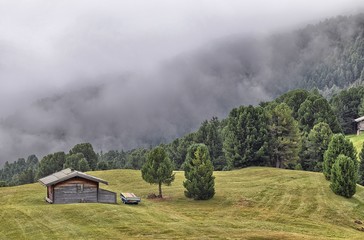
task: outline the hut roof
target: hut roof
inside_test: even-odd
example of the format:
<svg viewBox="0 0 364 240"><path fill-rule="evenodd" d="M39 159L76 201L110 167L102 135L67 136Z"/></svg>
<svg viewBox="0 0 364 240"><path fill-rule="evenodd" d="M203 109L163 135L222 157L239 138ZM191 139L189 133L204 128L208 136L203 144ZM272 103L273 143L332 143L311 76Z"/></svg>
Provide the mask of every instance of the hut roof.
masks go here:
<svg viewBox="0 0 364 240"><path fill-rule="evenodd" d="M354 120L356 122L360 122L364 120L364 116L363 116L361 117L360 117Z"/></svg>
<svg viewBox="0 0 364 240"><path fill-rule="evenodd" d="M54 185L55 184L72 178L77 177L84 178L92 181L104 183L104 184L108 185L108 182L99 178L86 174L82 172L76 171L69 168L63 170L52 174L43 178L39 179L39 182L46 186Z"/></svg>

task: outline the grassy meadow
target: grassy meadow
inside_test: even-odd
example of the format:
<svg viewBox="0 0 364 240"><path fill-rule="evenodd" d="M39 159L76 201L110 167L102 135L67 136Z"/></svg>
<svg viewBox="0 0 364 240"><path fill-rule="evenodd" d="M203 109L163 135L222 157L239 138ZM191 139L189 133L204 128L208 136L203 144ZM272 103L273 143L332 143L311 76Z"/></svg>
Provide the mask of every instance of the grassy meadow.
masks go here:
<svg viewBox="0 0 364 240"><path fill-rule="evenodd" d="M38 183L14 187L0 188L0 239L164 239L324 239L364 239L364 233L358 230L362 225L354 224L355 220L364 220L364 188L357 186L357 193L351 200L332 194L328 183L321 173L255 167L225 172L215 172L216 180L216 196L210 201L196 201L185 198L183 194L183 172L177 172L175 181L170 187L164 187L165 200L145 200L146 195L157 191L157 186L145 183L141 178L140 171L130 170L114 170L94 172L89 173L107 180L110 184L102 187L116 192L125 191L133 192L142 197L142 203L138 205L123 205L118 198L118 205L89 203L83 204L51 205L43 201L47 189Z"/></svg>
<svg viewBox="0 0 364 240"><path fill-rule="evenodd" d="M358 155L360 153L363 146L364 138L364 133L360 134L362 135L348 135L347 137L353 142L354 146L357 150Z"/></svg>

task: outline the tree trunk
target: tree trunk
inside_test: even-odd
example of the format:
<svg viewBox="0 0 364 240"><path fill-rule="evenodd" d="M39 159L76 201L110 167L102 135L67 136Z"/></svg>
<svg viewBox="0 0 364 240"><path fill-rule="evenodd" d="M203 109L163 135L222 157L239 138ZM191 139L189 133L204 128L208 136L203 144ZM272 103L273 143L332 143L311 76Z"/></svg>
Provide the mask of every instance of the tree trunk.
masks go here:
<svg viewBox="0 0 364 240"><path fill-rule="evenodd" d="M162 193L162 184L163 183L159 182L159 197L162 198L163 198Z"/></svg>
<svg viewBox="0 0 364 240"><path fill-rule="evenodd" d="M276 164L276 168L280 168L281 166L280 161L278 156L277 155Z"/></svg>

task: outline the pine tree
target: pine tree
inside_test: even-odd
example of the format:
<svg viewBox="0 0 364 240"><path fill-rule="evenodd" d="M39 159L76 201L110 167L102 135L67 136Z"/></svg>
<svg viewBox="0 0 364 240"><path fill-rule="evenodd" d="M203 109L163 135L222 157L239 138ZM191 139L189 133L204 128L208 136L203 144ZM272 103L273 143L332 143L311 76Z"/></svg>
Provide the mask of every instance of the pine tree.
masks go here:
<svg viewBox="0 0 364 240"><path fill-rule="evenodd" d="M356 190L357 173L356 168L355 162L356 160L341 154L336 158L336 160L332 167L331 176L331 182L330 187L335 194L349 198L351 198L355 194Z"/></svg>
<svg viewBox="0 0 364 240"><path fill-rule="evenodd" d="M214 196L215 192L214 184L213 167L209 154L208 149L205 144L193 144L188 150L186 160L184 166L185 176L186 180L182 183L186 189L185 193L185 197L192 198L195 200L205 200L210 199Z"/></svg>
<svg viewBox="0 0 364 240"><path fill-rule="evenodd" d="M159 188L159 197L163 199L162 190L162 184L169 185L173 182L175 178L175 174L173 172L173 165L171 161L165 151L163 147L156 147L149 152L148 157L146 162L143 166L141 171L143 179L147 182L151 184L158 184Z"/></svg>
<svg viewBox="0 0 364 240"><path fill-rule="evenodd" d="M268 158L267 142L268 142L268 124L269 119L265 109L262 107L257 107L250 106L246 107L240 107L231 111L227 121L227 125L224 130L224 138L225 136L224 145L225 154L230 168L240 168L250 166L254 166L265 165Z"/></svg>
<svg viewBox="0 0 364 240"><path fill-rule="evenodd" d="M299 151L301 142L300 141L299 131L297 122L292 116L292 112L286 103L281 103L273 108L270 112L270 123L269 132L270 136L269 143L269 148L271 155L271 164L276 166L278 168L282 168L286 167L289 162L295 165L298 159L298 151Z"/></svg>
<svg viewBox="0 0 364 240"><path fill-rule="evenodd" d="M198 131L196 132L195 137L195 142L198 143L202 143L206 145L209 150L211 160L214 166L215 171L216 170L222 170L226 164L223 149L223 142L222 137L220 131L220 123L217 117L213 117L210 121L204 121Z"/></svg>
<svg viewBox="0 0 364 240"><path fill-rule="evenodd" d="M328 148L325 152L324 155L324 159L323 172L327 180L330 180L332 166L339 155L342 154L354 160L354 164L357 170L356 151L352 143L350 140L346 139L344 135L342 134L335 134L331 139Z"/></svg>

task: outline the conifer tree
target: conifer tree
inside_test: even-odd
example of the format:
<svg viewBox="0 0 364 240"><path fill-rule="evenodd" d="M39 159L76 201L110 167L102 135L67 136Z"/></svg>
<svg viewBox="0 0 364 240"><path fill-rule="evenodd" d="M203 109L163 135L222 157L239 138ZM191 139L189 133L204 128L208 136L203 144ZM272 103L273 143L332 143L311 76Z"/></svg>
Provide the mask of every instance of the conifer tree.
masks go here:
<svg viewBox="0 0 364 240"><path fill-rule="evenodd" d="M364 141L363 144L361 151L359 155L360 162L358 178L358 182L360 185L364 185Z"/></svg>
<svg viewBox="0 0 364 240"><path fill-rule="evenodd" d="M356 190L357 172L354 160L344 155L340 154L336 159L332 167L331 176L331 182L330 187L335 194L349 198L355 194Z"/></svg>
<svg viewBox="0 0 364 240"><path fill-rule="evenodd" d="M223 149L223 140L220 131L219 126L220 128L220 123L217 117L213 117L210 121L204 121L198 131L196 132L195 137L195 142L197 143L201 143L205 144L208 148L210 155L211 160L213 164L215 170L222 170L226 164Z"/></svg>
<svg viewBox="0 0 364 240"><path fill-rule="evenodd" d="M267 147L268 137L268 124L269 119L264 108L262 107L255 107L251 106L245 107L242 106L231 111L227 120L227 125L224 130L224 151L230 168L239 168L243 167L265 165L268 158L268 151Z"/></svg>
<svg viewBox="0 0 364 240"><path fill-rule="evenodd" d="M298 152L300 148L300 139L298 125L297 121L292 117L292 112L286 103L281 103L273 108L270 112L270 125L269 132L270 136L269 143L269 147L271 155L271 164L276 166L278 168L282 168L286 167L289 162L295 164L298 159Z"/></svg>
<svg viewBox="0 0 364 240"><path fill-rule="evenodd" d="M335 134L331 139L327 150L325 151L324 158L323 172L327 180L330 180L331 174L331 169L337 157L341 154L342 154L348 157L353 160L356 170L358 169L356 158L356 151L351 141L345 138L346 137L342 134Z"/></svg>
<svg viewBox="0 0 364 240"><path fill-rule="evenodd" d="M323 162L324 154L328 147L330 141L333 134L328 124L324 122L319 122L321 123L316 124L310 132L307 137L302 150L301 156L301 164L304 170L321 172L323 167Z"/></svg>
<svg viewBox="0 0 364 240"><path fill-rule="evenodd" d="M186 189L185 193L185 197L192 198L195 200L205 200L210 199L214 196L215 192L214 185L213 166L209 155L208 148L203 144L194 144L189 147L184 167L186 180L182 183Z"/></svg>
<svg viewBox="0 0 364 240"><path fill-rule="evenodd" d="M169 185L173 182L175 178L175 174L173 172L173 165L171 161L165 151L163 147L156 147L149 152L146 163L143 166L141 171L143 179L147 182L151 184L158 184L159 190L159 197L163 199L162 190L162 184Z"/></svg>
<svg viewBox="0 0 364 240"><path fill-rule="evenodd" d="M298 111L298 120L300 125L300 129L305 132L309 132L316 124L321 122L325 122L329 125L331 130L335 133L341 133L342 131L341 127L332 109L327 100L320 95L313 94L307 98L301 105Z"/></svg>

